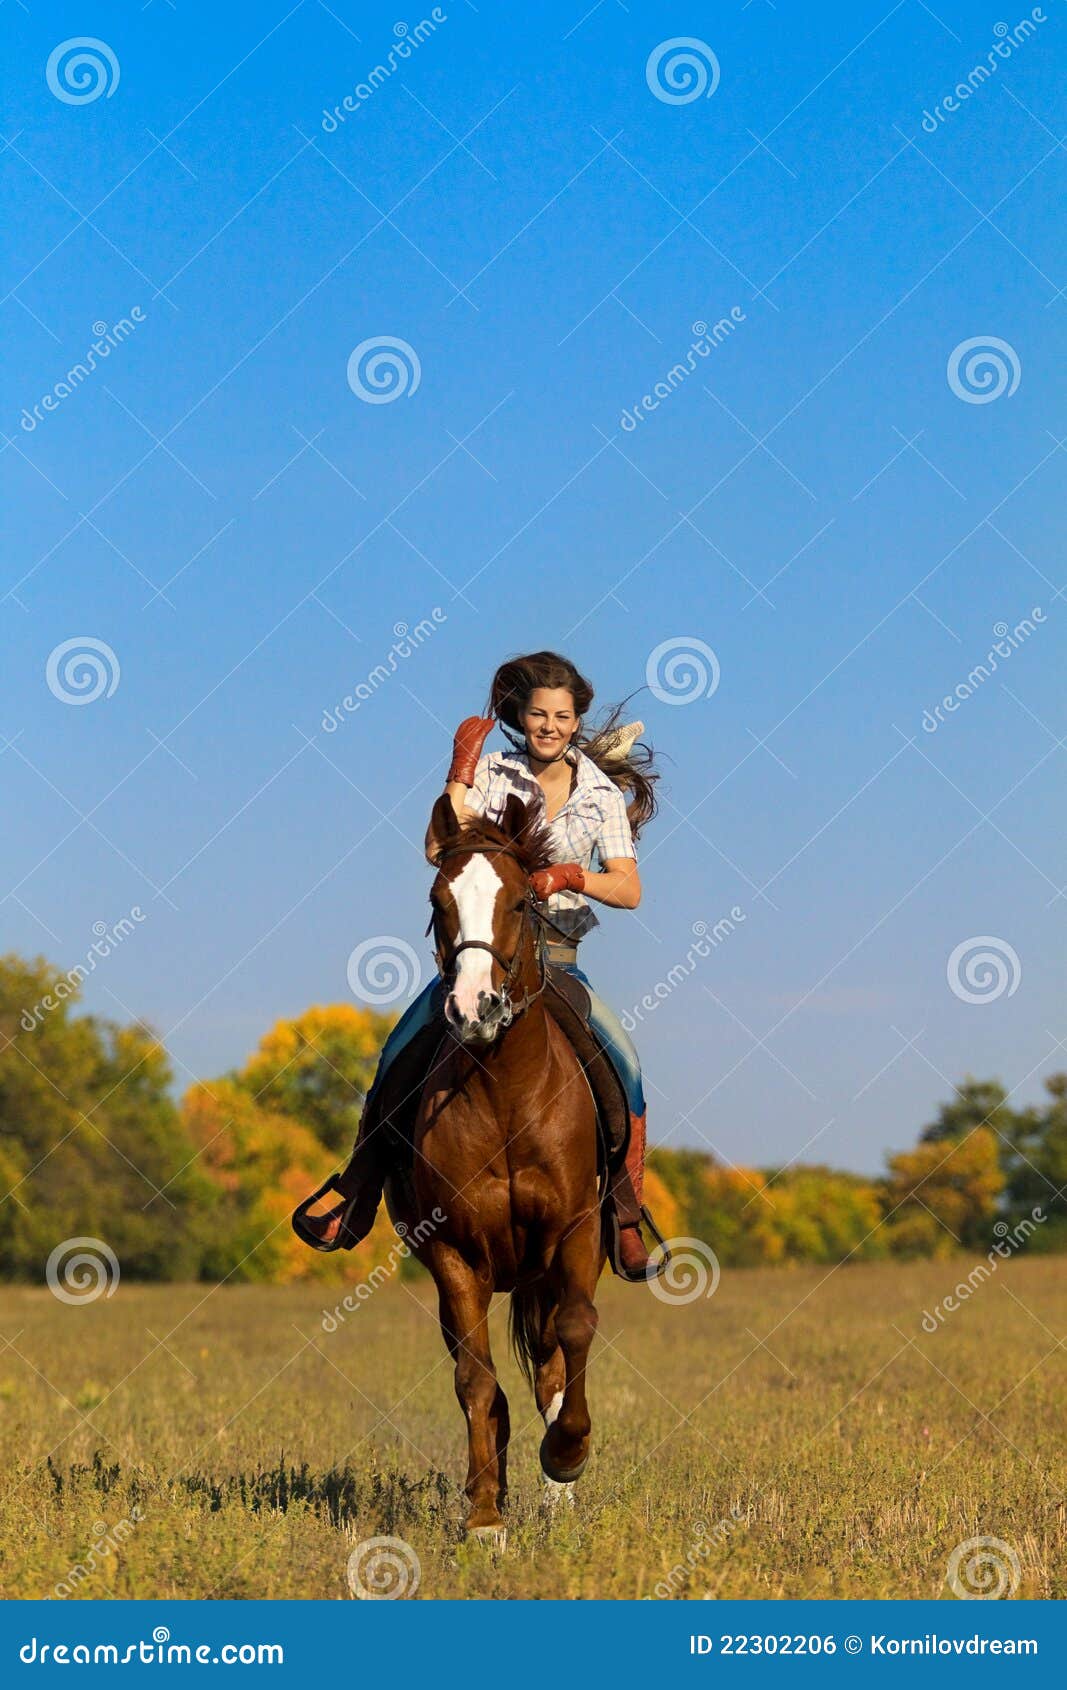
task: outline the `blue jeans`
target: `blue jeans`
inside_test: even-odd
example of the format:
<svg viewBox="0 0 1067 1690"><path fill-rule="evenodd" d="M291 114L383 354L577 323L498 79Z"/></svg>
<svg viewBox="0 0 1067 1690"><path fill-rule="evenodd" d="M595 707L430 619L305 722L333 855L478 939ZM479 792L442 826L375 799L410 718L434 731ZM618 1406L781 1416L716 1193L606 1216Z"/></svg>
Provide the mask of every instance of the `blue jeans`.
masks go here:
<svg viewBox="0 0 1067 1690"><path fill-rule="evenodd" d="M613 1011L594 991L584 972L575 964L561 964L562 968L579 979L587 988L590 998L590 1018L593 1029L607 1050L626 1093L631 1114L642 1115L646 1108L639 1057L633 1043ZM442 987L439 979L433 979L407 1008L383 1045L376 1078L380 1079L397 1055L442 1007Z"/></svg>

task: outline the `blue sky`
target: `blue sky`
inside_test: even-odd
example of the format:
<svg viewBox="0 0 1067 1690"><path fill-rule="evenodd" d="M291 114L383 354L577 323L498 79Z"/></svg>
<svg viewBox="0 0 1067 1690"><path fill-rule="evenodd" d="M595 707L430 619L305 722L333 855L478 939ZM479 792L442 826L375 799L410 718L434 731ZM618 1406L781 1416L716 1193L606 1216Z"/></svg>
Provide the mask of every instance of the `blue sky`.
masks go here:
<svg viewBox="0 0 1067 1690"><path fill-rule="evenodd" d="M455 4L403 14L377 6L156 4L4 10L9 77L3 475L9 520L3 604L4 945L71 966L136 904L145 918L87 984L86 1005L103 1014L146 1016L168 1040L182 1082L236 1065L276 1017L349 996L347 958L367 938L403 939L428 968L422 835L460 717L481 708L493 667L513 651L551 646L571 654L606 705L631 692L663 768L662 811L640 845L645 897L638 913L606 912L583 963L620 1013L684 962L696 924L742 910L733 932L639 1026L653 1141L707 1145L736 1162L826 1161L867 1170L908 1142L958 1076L998 1074L1024 1102L1062 1065L1064 620L1062 390L1067 270L1061 224L1067 17L1057 0L1015 41L1019 16L954 4L699 7ZM85 636L107 645L120 674L110 696L73 706L47 684L49 654ZM405 394L368 404L346 378L353 349L386 336L406 343ZM949 988L948 957L982 935L996 941L1010 986L970 1003ZM655 654L669 641L716 655L718 688L679 704ZM655 63L678 37L698 41L707 89L678 103L657 97ZM331 735L322 717L390 657L396 626L435 628ZM688 356L695 330L735 311L732 330L631 429L621 418ZM56 70L45 73L53 48L83 35L105 44L98 98ZM1033 628L931 733L922 719L1027 616ZM948 377L957 348L992 337L1000 371ZM109 357L58 396L99 330L127 319ZM339 122L322 121L379 66L389 70Z"/></svg>

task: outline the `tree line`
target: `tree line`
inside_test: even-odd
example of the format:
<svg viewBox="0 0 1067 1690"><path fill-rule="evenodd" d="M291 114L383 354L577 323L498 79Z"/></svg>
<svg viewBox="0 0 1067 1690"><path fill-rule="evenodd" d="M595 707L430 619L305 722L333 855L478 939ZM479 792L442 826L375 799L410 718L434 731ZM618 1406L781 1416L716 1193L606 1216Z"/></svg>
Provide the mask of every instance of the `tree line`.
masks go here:
<svg viewBox="0 0 1067 1690"><path fill-rule="evenodd" d="M288 1227L291 1209L348 1156L382 1044L396 1018L353 1005L316 1006L271 1028L242 1067L214 1080L195 1081L176 1102L171 1061L152 1029L79 1013L76 986L43 959L0 957L0 1277L41 1282L49 1253L63 1240L91 1236L110 1245L125 1277L158 1280L356 1282L379 1263L412 1272L384 1213L363 1246L325 1256L302 1247ZM1031 1250L1067 1250L1067 1074L1053 1074L1043 1104L1016 1110L997 1081L964 1079L911 1149L889 1155L884 1176L866 1177L821 1166L727 1167L698 1150L659 1149L650 1156L646 1196L666 1237L704 1239L725 1266L942 1256L987 1250L1029 1216L1021 1244Z"/></svg>

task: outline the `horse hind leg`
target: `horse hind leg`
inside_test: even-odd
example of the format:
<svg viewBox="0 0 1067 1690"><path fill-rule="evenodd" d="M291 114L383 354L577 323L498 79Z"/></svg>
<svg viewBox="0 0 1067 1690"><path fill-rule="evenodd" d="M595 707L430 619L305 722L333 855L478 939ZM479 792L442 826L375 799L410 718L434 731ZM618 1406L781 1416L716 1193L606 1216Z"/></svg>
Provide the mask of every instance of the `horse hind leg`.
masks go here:
<svg viewBox="0 0 1067 1690"><path fill-rule="evenodd" d="M588 1461L591 1427L585 1385L588 1357L598 1320L593 1298L598 1268L599 1223L595 1214L583 1225L570 1231L560 1247L558 1259L561 1287L554 1323L555 1333L563 1359L564 1377L562 1399L549 1405L554 1412L541 1444L540 1459L545 1476L559 1484L569 1484L579 1477Z"/></svg>
<svg viewBox="0 0 1067 1690"><path fill-rule="evenodd" d="M555 1330L555 1303L544 1312L542 1328L533 1355L533 1384L536 1403L547 1432L557 1418L563 1401L566 1377L564 1358ZM574 1507L574 1482L560 1483L545 1475L541 1508L547 1513L554 1513L561 1503Z"/></svg>
<svg viewBox="0 0 1067 1690"><path fill-rule="evenodd" d="M575 1507L575 1480L559 1481L545 1473L542 1497L542 1509L549 1514L554 1514L561 1504L568 1508ZM555 1358L558 1362L560 1388L553 1391L550 1399L541 1412L547 1433L558 1417L564 1398L563 1384L565 1377L565 1371L562 1350L556 1349Z"/></svg>

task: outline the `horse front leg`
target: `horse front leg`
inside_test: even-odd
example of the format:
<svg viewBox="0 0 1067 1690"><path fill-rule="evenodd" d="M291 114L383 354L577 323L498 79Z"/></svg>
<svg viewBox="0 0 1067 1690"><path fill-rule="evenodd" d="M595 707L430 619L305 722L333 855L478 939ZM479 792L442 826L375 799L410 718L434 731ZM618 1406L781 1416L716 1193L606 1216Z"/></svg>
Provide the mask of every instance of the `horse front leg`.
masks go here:
<svg viewBox="0 0 1067 1690"><path fill-rule="evenodd" d="M444 1270L435 1265L439 1294L442 1332L455 1363L455 1391L468 1423L468 1468L465 1492L470 1507L464 1528L468 1534L502 1546L505 1534L502 1512L507 1496L506 1463L510 1427L507 1399L497 1380L488 1334L488 1314L492 1291L461 1259L452 1255Z"/></svg>
<svg viewBox="0 0 1067 1690"><path fill-rule="evenodd" d="M540 1459L546 1478L565 1485L579 1477L588 1460L591 1424L586 1395L586 1373L589 1354L598 1319L593 1299L599 1268L599 1219L595 1210L585 1221L568 1232L559 1247L554 1268L559 1280L559 1298L555 1316L555 1335L563 1357L564 1376L563 1393L541 1444ZM557 1405L555 1399L547 1408L537 1399L546 1420Z"/></svg>

